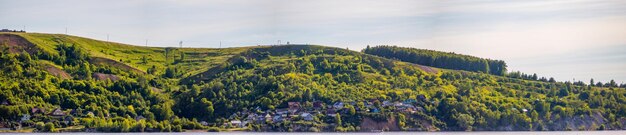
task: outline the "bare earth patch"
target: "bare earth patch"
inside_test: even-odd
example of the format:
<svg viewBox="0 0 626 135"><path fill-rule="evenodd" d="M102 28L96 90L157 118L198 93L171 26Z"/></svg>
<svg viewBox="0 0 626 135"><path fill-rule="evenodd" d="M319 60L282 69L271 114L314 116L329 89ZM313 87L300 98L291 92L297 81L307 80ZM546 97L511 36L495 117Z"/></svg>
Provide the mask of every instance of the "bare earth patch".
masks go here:
<svg viewBox="0 0 626 135"><path fill-rule="evenodd" d="M64 71L54 66L48 65L46 65L45 68L46 71L55 76L59 77L63 79L70 79L72 78L71 75Z"/></svg>
<svg viewBox="0 0 626 135"><path fill-rule="evenodd" d="M120 79L118 76L110 74L98 73L93 73L92 77L97 80L107 80L116 81Z"/></svg>

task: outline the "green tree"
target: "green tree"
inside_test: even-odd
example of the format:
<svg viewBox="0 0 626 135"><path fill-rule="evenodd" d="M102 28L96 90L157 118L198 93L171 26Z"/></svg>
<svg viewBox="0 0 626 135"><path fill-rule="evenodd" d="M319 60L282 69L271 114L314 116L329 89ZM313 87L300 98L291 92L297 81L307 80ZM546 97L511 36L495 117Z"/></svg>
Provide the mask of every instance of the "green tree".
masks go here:
<svg viewBox="0 0 626 135"><path fill-rule="evenodd" d="M404 130L406 127L405 128L406 124L406 119L405 115L399 113L397 116L397 121L398 127L399 127Z"/></svg>
<svg viewBox="0 0 626 135"><path fill-rule="evenodd" d="M341 127L342 125L342 119L340 114L338 113L336 113L335 120L336 123L338 127Z"/></svg>
<svg viewBox="0 0 626 135"><path fill-rule="evenodd" d="M56 129L53 123L49 122L45 124L43 130L43 132L56 132Z"/></svg>
<svg viewBox="0 0 626 135"><path fill-rule="evenodd" d="M460 114L456 117L457 123L461 129L468 131L471 131L472 129L472 125L473 125L475 121L474 122L474 117L468 114Z"/></svg>

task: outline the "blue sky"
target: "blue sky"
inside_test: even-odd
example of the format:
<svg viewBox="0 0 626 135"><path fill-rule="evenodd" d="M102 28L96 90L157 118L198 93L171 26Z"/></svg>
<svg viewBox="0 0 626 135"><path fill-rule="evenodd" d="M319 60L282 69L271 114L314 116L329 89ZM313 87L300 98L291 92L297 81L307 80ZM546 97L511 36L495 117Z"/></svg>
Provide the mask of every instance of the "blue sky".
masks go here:
<svg viewBox="0 0 626 135"><path fill-rule="evenodd" d="M68 34L104 40L109 36L110 41L139 45L144 45L147 38L149 46L177 46L179 41L183 41L186 47L218 47L221 41L224 47L247 46L261 44L273 44L280 40L284 42L318 44L359 50L368 45L394 45L454 52L507 61L510 70L532 73L555 78L562 81L575 79L587 82L591 78L605 82L613 78L619 83L626 81L626 0L528 0L520 1L498 0L471 0L463 1L441 0L314 0L226 0L222 1L210 0L189 0L185 1L167 0L72 0L50 1L22 0L0 0L0 28L19 29L26 27L27 31L47 33L64 33L68 28Z"/></svg>

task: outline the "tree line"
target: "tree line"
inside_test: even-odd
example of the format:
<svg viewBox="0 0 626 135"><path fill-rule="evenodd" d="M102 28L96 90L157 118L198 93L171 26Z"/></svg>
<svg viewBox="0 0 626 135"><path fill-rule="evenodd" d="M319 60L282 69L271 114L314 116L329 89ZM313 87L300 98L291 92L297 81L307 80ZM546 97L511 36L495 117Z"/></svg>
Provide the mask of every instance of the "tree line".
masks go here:
<svg viewBox="0 0 626 135"><path fill-rule="evenodd" d="M383 45L379 46L371 47L368 44L367 48L363 49L362 52L369 54L402 61L428 66L450 69L471 71L487 73L497 75L505 75L507 71L507 66L505 62L501 60L495 60L480 58L472 56L453 53L422 49Z"/></svg>

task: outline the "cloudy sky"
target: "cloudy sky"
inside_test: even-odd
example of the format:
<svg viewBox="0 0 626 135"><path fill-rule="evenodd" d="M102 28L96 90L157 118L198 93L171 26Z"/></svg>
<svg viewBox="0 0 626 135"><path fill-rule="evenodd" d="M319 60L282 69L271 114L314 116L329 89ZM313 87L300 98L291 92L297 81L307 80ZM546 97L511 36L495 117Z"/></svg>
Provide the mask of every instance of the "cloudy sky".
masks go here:
<svg viewBox="0 0 626 135"><path fill-rule="evenodd" d="M626 0L528 0L520 1L498 0L473 0L463 1L441 0L290 0L201 0L178 1L174 0L73 0L51 1L29 0L0 0L0 28L25 29L31 32L54 33L64 33L67 27L67 34L106 40L108 35L110 41L139 45L144 45L147 39L150 46L176 46L180 40L188 47L219 47L219 43L223 42L223 47L232 47L262 44L275 44L279 39L283 42L317 44L360 50L367 45L394 45L454 52L507 61L510 70L531 73L537 73L541 76L553 77L561 81L576 79L587 82L591 78L605 82L613 78L619 83L626 82Z"/></svg>

